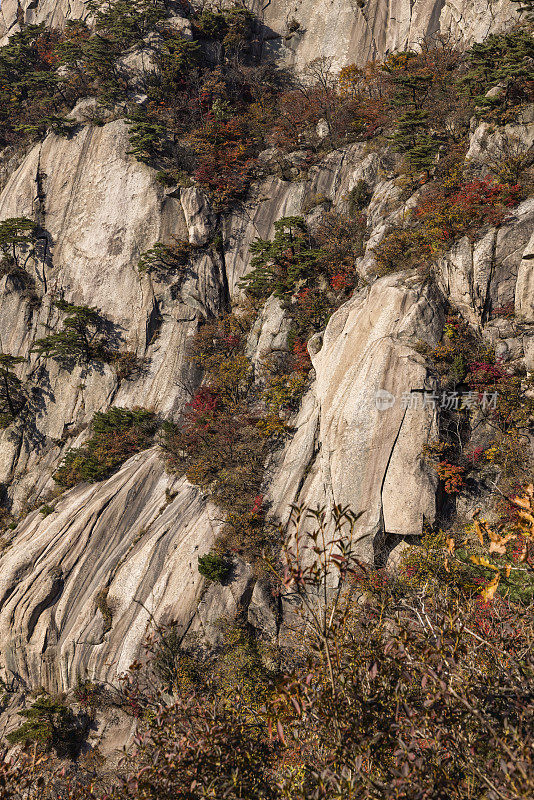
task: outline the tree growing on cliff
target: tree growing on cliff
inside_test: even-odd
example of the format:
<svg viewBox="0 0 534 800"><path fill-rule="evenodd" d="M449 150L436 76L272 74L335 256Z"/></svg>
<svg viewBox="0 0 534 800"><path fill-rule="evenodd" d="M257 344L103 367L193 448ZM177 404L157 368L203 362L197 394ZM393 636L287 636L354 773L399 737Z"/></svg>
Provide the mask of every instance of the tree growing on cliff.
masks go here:
<svg viewBox="0 0 534 800"><path fill-rule="evenodd" d="M54 475L54 480L63 487L70 488L83 481L96 482L107 478L129 457L151 446L158 422L155 414L142 408L126 409L114 407L105 412L96 412L92 424L93 434L82 448L69 449L59 468Z"/></svg>
<svg viewBox="0 0 534 800"><path fill-rule="evenodd" d="M34 221L25 217L14 217L0 222L0 273L4 274L23 271L34 254L35 238L37 225Z"/></svg>
<svg viewBox="0 0 534 800"><path fill-rule="evenodd" d="M280 299L285 300L290 298L298 284L303 284L314 273L320 253L313 245L302 217L286 217L275 223L275 235L273 241L258 239L249 247L253 256L251 263L253 269L241 282L248 294L258 299L265 299L272 293Z"/></svg>
<svg viewBox="0 0 534 800"><path fill-rule="evenodd" d="M10 424L18 415L26 402L26 398L23 390L21 381L13 370L16 365L24 362L25 358L4 354L0 354L0 427L4 427Z"/></svg>
<svg viewBox="0 0 534 800"><path fill-rule="evenodd" d="M70 362L85 363L104 356L104 343L100 335L103 325L103 319L96 309L85 306L77 306L58 299L54 305L67 315L63 322L61 330L46 337L36 340L31 351L44 358L53 358L60 362Z"/></svg>
<svg viewBox="0 0 534 800"><path fill-rule="evenodd" d="M47 750L53 748L63 755L67 753L74 755L86 725L81 718L77 718L60 697L53 697L42 694L30 707L20 711L19 715L25 719L21 726L7 735L8 742L13 745L29 742L34 743L41 749Z"/></svg>

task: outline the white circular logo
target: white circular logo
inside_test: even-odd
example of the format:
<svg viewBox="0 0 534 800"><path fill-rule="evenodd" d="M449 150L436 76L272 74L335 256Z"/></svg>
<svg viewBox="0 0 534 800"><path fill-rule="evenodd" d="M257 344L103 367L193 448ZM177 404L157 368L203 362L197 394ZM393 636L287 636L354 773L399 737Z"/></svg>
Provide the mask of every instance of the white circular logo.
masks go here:
<svg viewBox="0 0 534 800"><path fill-rule="evenodd" d="M375 406L377 410L382 411L386 410L390 408L394 405L396 401L396 397L392 394L385 390L381 389L376 391L375 396Z"/></svg>

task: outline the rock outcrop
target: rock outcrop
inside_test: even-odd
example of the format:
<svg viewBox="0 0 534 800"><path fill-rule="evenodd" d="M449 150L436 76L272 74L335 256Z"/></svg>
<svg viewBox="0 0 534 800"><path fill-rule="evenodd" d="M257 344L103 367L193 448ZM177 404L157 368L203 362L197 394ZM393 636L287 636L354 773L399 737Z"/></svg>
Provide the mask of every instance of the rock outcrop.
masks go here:
<svg viewBox="0 0 534 800"><path fill-rule="evenodd" d="M187 352L201 318L219 315L240 293L239 282L250 268L249 246L256 237L269 238L279 218L303 213L318 196L339 210L347 210L347 194L363 179L370 190L367 249L357 264L364 286L333 315L323 335L309 343L315 375L295 420L292 440L267 464L266 491L273 513L285 521L291 503L348 505L360 515L356 528L357 551L368 560L386 561L390 540L417 534L436 516L436 477L421 458L422 449L437 433L437 408L434 387L417 345L439 341L446 310L442 294L408 272L367 283L375 263L374 248L421 195L406 198L396 182L395 158L355 143L330 153L306 175L297 170L290 181L274 174L254 185L242 206L218 219L204 193L196 188L162 187L153 171L130 156L127 127L119 118L97 127L85 124L91 104L84 100L72 114L80 125L69 139L50 134L24 156L0 193L0 220L23 215L38 221L47 241L34 268L32 293L20 293L9 274L0 280L1 351L29 359L18 371L31 390L32 425L16 422L0 433L0 479L16 513L46 501L54 484L52 477L68 448L83 443L94 414L112 407L144 407L176 420L198 380ZM236 561L233 579L227 586L205 586L197 570L197 557L210 549L222 524L219 513L188 481L168 475L156 447L133 457L112 478L94 485L83 484L59 496L50 514L34 510L20 523L0 553L0 659L4 674L25 689L40 686L61 691L84 679L114 682L133 660L152 621L171 622L216 641L215 619L245 609L251 624L267 636L276 636L278 620L267 591L247 564ZM303 0L288 4L274 0L262 5L266 48L299 70L317 55L331 56L335 68L405 47L434 32L449 33L465 45L508 23L514 14L510 0L367 0L363 5L349 0ZM443 296L509 358L523 358L528 369L534 369L534 350L527 323L534 322L533 200L519 204L502 227L484 230L478 240L462 239L439 260L439 282ZM55 327L60 317L52 301L58 294L70 302L96 307L106 319L115 344L141 361L140 373L121 379L110 364L68 369L31 353L32 344ZM3 0L1 36L16 30L18 17L55 26L86 14L80 0ZM174 238L190 243L192 255L186 275L178 281L138 272L140 255L157 242ZM263 309L248 341L251 361L286 346L288 327L281 304L271 298ZM472 131L470 158L483 172L487 152L500 146L493 130L480 125ZM525 327L520 333L489 321L488 309L514 302ZM501 133L533 147L532 117Z"/></svg>
<svg viewBox="0 0 534 800"><path fill-rule="evenodd" d="M339 69L350 63L364 64L373 59L379 59L395 50L403 50L420 42L422 38L436 34L445 34L466 46L509 24L511 19L517 14L517 8L508 0L363 0L294 0L290 2L271 1L258 3L257 11L262 12L266 27L266 46L288 64L301 70L317 56L326 56L332 59L333 69Z"/></svg>
<svg viewBox="0 0 534 800"><path fill-rule="evenodd" d="M517 8L508 0L362 0L293 0L289 2L282 0L256 0L252 7L266 26L262 36L266 49L287 64L301 70L317 56L331 57L335 70L351 63L363 64L371 59L380 58L392 51L405 49L416 44L425 36L442 33L465 45L481 40L491 32L499 30L517 15ZM3 0L0 19L0 38L17 29L19 20L33 24L43 22L52 27L62 27L67 19L86 19L88 14L83 0Z"/></svg>

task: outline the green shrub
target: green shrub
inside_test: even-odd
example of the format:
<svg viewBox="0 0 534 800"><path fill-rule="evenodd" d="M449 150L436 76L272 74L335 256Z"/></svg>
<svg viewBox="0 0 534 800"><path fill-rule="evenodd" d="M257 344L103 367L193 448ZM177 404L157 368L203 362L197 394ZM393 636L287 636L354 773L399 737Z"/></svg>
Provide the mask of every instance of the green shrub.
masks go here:
<svg viewBox="0 0 534 800"><path fill-rule="evenodd" d="M211 581L219 583L223 583L229 576L232 570L232 562L227 558L215 552L211 552L203 556L198 557L198 570L201 575Z"/></svg>
<svg viewBox="0 0 534 800"><path fill-rule="evenodd" d="M176 272L183 274L188 264L192 248L191 244L186 240L175 239L171 246L158 242L149 250L143 253L139 262L138 268L141 273L155 273L159 275Z"/></svg>
<svg viewBox="0 0 534 800"><path fill-rule="evenodd" d="M18 713L26 720L21 726L10 733L6 737L10 744L23 744L27 742L34 743L44 749L55 748L59 753L72 752L76 750L83 730L79 720L61 698L56 698L46 695L41 695L28 709L24 709Z"/></svg>
<svg viewBox="0 0 534 800"><path fill-rule="evenodd" d="M241 284L252 297L264 300L272 294L282 300L289 300L299 282L304 282L312 276L316 270L320 253L318 249L313 247L303 217L288 217L275 222L275 237L272 241L258 239L252 243L250 250L253 255L251 262L252 270L242 279Z"/></svg>
<svg viewBox="0 0 534 800"><path fill-rule="evenodd" d="M34 255L37 225L33 220L23 217L18 218L10 218L0 222L0 274L23 272L28 262Z"/></svg>
<svg viewBox="0 0 534 800"><path fill-rule="evenodd" d="M108 600L109 587L103 587L97 594L95 598L95 605L102 615L103 621L103 633L106 634L111 630L113 617L113 611Z"/></svg>
<svg viewBox="0 0 534 800"><path fill-rule="evenodd" d="M360 212L367 207L372 197L372 194L367 183L364 179L359 179L358 181L351 191L347 195L349 214L354 215Z"/></svg>
<svg viewBox="0 0 534 800"><path fill-rule="evenodd" d="M21 381L13 371L14 366L25 361L23 357L17 357L5 354L0 354L0 427L5 427L11 423L20 413L26 402L26 395Z"/></svg>
<svg viewBox="0 0 534 800"><path fill-rule="evenodd" d="M79 448L69 450L59 468L54 475L54 480L63 487L70 488L83 481L96 482L108 478L125 461L133 455L151 445L158 425L157 417L154 413L140 408L129 410L121 408L112 408L108 411L96 413L92 423L93 434L86 444Z"/></svg>

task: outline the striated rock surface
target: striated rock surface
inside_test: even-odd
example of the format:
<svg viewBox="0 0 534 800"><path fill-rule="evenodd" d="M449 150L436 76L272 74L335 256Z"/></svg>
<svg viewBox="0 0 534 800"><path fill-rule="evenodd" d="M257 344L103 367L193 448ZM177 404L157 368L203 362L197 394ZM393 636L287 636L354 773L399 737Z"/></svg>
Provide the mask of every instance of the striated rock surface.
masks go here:
<svg viewBox="0 0 534 800"><path fill-rule="evenodd" d="M151 450L133 457L110 479L98 485L82 485L65 494L48 517L33 511L20 527L13 545L3 552L0 561L0 636L4 673L11 679L15 677L23 687L44 686L53 691L74 686L79 679L115 680L133 661L153 615L162 621L178 623L184 630L190 625L200 596L202 581L197 569L197 557L209 550L220 526L216 509L211 508L193 486L167 476L157 451ZM220 588L220 598L212 597L213 613L220 616L228 604Z"/></svg>
<svg viewBox="0 0 534 800"><path fill-rule="evenodd" d="M339 69L349 63L365 64L369 59L380 58L392 51L417 44L423 37L437 33L450 34L455 40L467 45L483 39L488 33L499 30L517 15L517 8L508 0L367 0L362 4L356 0L268 0L254 0L253 9L265 23L263 37L265 47L288 64L300 70L315 57L324 56L332 58L334 68ZM0 18L0 38L18 29L18 18L27 23L43 23L55 27L62 27L67 19L87 18L84 0L3 0Z"/></svg>
<svg viewBox="0 0 534 800"><path fill-rule="evenodd" d="M443 312L436 294L420 287L417 282L407 288L405 280L392 276L381 280L357 295L334 314L326 329L321 349L312 358L317 377L295 423L296 432L272 480L270 489L276 512L282 517L287 516L290 503L348 506L360 516L355 529L358 553L372 562L383 545L385 534L409 535L419 532L424 520L432 521L435 516L436 479L420 458L424 445L436 436L436 402L422 403L425 391L431 396L432 385L422 358L412 349L418 338L435 344L442 330Z"/></svg>
<svg viewBox="0 0 534 800"><path fill-rule="evenodd" d="M84 0L36 0L2 0L0 12L0 37L3 37L19 29L19 22L22 21L27 24L38 24L43 22L52 27L62 27L67 19L84 19L88 16Z"/></svg>
<svg viewBox="0 0 534 800"><path fill-rule="evenodd" d="M509 0L366 0L363 4L355 0L293 0L286 2L273 0L267 3L258 3L257 11L263 13L266 26L266 46L299 71L317 56L331 57L334 69L339 69L349 63L363 64L372 59L380 58L390 52L416 45L422 38L436 33L449 34L453 39L466 45L482 40L489 33L499 30L518 14L516 8Z"/></svg>
<svg viewBox="0 0 534 800"><path fill-rule="evenodd" d="M272 175L254 186L242 206L219 220L199 188L161 188L153 171L130 157L126 125L118 119L96 128L85 124L94 108L86 99L72 113L79 126L69 140L51 134L24 157L0 193L0 220L19 215L35 219L46 233L47 245L35 267L33 297L20 292L8 275L0 280L1 351L30 359L18 370L30 388L34 425L15 424L0 432L0 478L17 514L28 504L42 503L55 485L51 477L68 448L82 444L94 413L113 406L145 406L172 420L189 400L198 378L188 359L188 346L202 318L218 315L239 295L239 282L250 268L249 246L256 237L269 238L278 218L303 213L319 195L344 212L348 193L363 179L373 194L366 212L369 226L365 253L356 265L365 282L375 263L373 248L418 200L420 192L406 199L396 181L395 158L357 143L330 153L307 173L296 168L293 181ZM266 636L276 637L279 620L267 588L245 563L238 562L228 586L204 585L197 569L197 557L210 549L221 525L220 515L188 481L168 476L156 448L131 458L113 478L98 484L79 486L61 495L48 517L34 510L20 523L0 557L0 660L4 674L24 688L66 689L85 678L114 682L133 660L152 621L173 622L217 643L216 618L246 609L250 623ZM294 422L295 434L269 465L265 489L274 513L286 520L290 503L348 505L360 516L355 530L362 557L386 561L389 537L410 537L436 515L436 478L420 457L425 444L436 436L437 416L431 395L434 388L416 343L437 343L446 313L444 299L415 276L401 273L365 286L333 315L324 334L309 343L315 375ZM266 48L299 70L318 55L331 56L334 69L354 61L360 63L418 42L426 34L442 31L467 44L506 24L514 15L509 0L367 0L363 7L350 0L274 0L262 4ZM502 228L485 230L477 240L462 239L439 262L442 293L511 360L524 356L527 368L534 369L534 347L526 329L521 340L504 325L487 325L490 309L515 302L519 317L534 323L533 200L518 206ZM122 381L110 365L67 369L29 354L33 343L56 327L61 317L52 301L59 293L68 301L97 307L108 321L115 345L141 359L140 372ZM3 0L0 36L17 29L17 14L27 21L59 25L86 12L80 0ZM158 241L171 242L173 237L190 242L193 254L183 280L139 274L139 256ZM497 133L486 125L474 128L469 157L483 174L490 155L501 152L504 136L528 151L534 141L531 116ZM279 302L269 299L250 335L248 355L254 362L287 346L288 324ZM303 153L291 154L296 166Z"/></svg>

